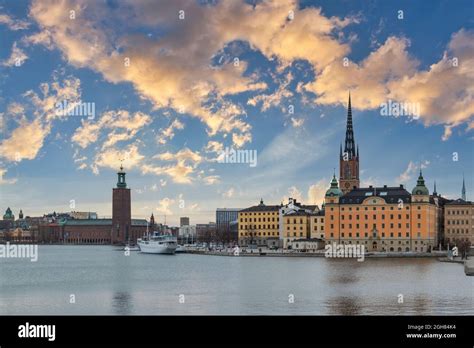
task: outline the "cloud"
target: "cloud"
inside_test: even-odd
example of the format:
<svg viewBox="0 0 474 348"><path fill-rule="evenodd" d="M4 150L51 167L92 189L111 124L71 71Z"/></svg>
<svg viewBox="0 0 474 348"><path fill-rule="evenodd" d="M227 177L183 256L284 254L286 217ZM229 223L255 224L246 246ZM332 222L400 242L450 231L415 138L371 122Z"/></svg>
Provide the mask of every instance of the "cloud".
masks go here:
<svg viewBox="0 0 474 348"><path fill-rule="evenodd" d="M210 175L212 176L207 176L203 178L205 185L212 185L220 182L220 176L216 175Z"/></svg>
<svg viewBox="0 0 474 348"><path fill-rule="evenodd" d="M427 167L430 163L430 162L426 160L422 162L420 166L418 166L415 162L411 161L409 163L406 170L398 177L396 178L397 182L406 183L410 180L412 179L413 175L417 173L417 172L420 168L423 169Z"/></svg>
<svg viewBox="0 0 474 348"><path fill-rule="evenodd" d="M185 125L180 121L176 118L170 125L170 126L164 129L160 130L162 133L158 136L157 140L159 144L166 144L167 140L173 138L175 134L175 130L178 129L184 129Z"/></svg>
<svg viewBox="0 0 474 348"><path fill-rule="evenodd" d="M56 114L55 103L66 101L74 103L80 98L80 81L73 77L68 77L60 81L58 74L54 73L52 82L48 83L41 83L39 87L40 95L33 90L29 90L22 95L24 99L24 103L15 102L8 105L7 112L8 115L16 116L21 115L18 123L18 127L12 130L0 143L0 156L9 161L18 162L25 159L31 160L36 158L44 143L45 139L50 133L52 126L52 121L60 117ZM24 115L26 106L33 109L32 115L28 117Z"/></svg>
<svg viewBox="0 0 474 348"><path fill-rule="evenodd" d="M291 117L291 122L293 127L297 128L302 126L303 125L305 120L302 118L297 118Z"/></svg>
<svg viewBox="0 0 474 348"><path fill-rule="evenodd" d="M4 177L7 172L8 171L4 168L1 168L0 166L0 185L14 184L17 182L17 178L7 179L4 178Z"/></svg>
<svg viewBox="0 0 474 348"><path fill-rule="evenodd" d="M217 141L209 141L204 149L208 152L218 153L222 152L224 148L223 144Z"/></svg>
<svg viewBox="0 0 474 348"><path fill-rule="evenodd" d="M232 187L230 188L228 188L230 189L222 193L222 197L225 198L230 198L234 197L235 193L235 189Z"/></svg>
<svg viewBox="0 0 474 348"><path fill-rule="evenodd" d="M22 121L19 126L11 133L10 137L4 140L0 144L0 155L7 160L10 161L18 162L24 159L34 159L43 145L45 137L49 134L50 129L48 125L43 125L40 120L35 120L32 122Z"/></svg>
<svg viewBox="0 0 474 348"><path fill-rule="evenodd" d="M12 51L10 57L6 60L2 62L3 67L4 66L11 67L15 66L18 67L22 65L28 58L24 51L17 46L17 42L14 42L13 46L12 47Z"/></svg>
<svg viewBox="0 0 474 348"><path fill-rule="evenodd" d="M174 183L185 184L190 184L193 180L190 175L194 172L198 164L202 162L203 158L198 152L194 152L188 148L185 148L175 153L165 152L153 156L152 159L161 161L162 162L176 162L171 165L164 165L161 163L146 163L141 166L142 174L166 175L170 177Z"/></svg>
<svg viewBox="0 0 474 348"><path fill-rule="evenodd" d="M146 157L139 153L137 144L131 144L123 149L108 148L103 151L98 153L95 158L94 163L94 167L107 167L113 169L117 169L120 165L121 162L127 170L132 169L138 166L142 161Z"/></svg>
<svg viewBox="0 0 474 348"><path fill-rule="evenodd" d="M156 207L156 211L161 214L164 215L173 215L173 213L171 209L170 208L175 202L175 200L167 197L165 197L158 202L158 207Z"/></svg>
<svg viewBox="0 0 474 348"><path fill-rule="evenodd" d="M232 133L238 147L251 140L249 125L240 118L246 113L238 104L231 101L226 97L245 92L262 90L267 87L265 83L256 80L256 75L246 73L248 66L241 58L238 65L230 62L221 65L211 64L212 58L225 50L229 43L241 40L249 43L252 48L260 51L269 59L277 58L280 65L285 66L294 60L308 59L318 70L349 52L349 45L339 42L335 35L348 25L359 22L357 18L325 17L318 8L299 9L295 0L285 0L252 4L242 1L229 2L225 1L210 5L201 5L197 2L181 1L148 3L139 1L116 4L120 7L113 11L104 3L96 2L86 4L64 1L53 5L52 0L33 1L29 14L39 25L41 32L49 32L48 36L70 64L80 67L91 68L100 73L111 83L130 82L141 96L153 102L156 108L171 108L198 118L207 125L209 134L214 136L217 132ZM164 29L158 39L132 34L136 28ZM177 13L181 10L188 14L183 21L176 20ZM283 90L278 90L275 100L289 94ZM77 14L74 20L69 19L69 10L74 10ZM294 19L288 20L289 11L295 12ZM124 29L116 31L110 29L115 26Z"/></svg>
<svg viewBox="0 0 474 348"><path fill-rule="evenodd" d="M133 139L141 129L151 122L151 117L145 113L137 112L132 114L128 111L124 110L113 110L103 113L99 121L81 120L81 127L77 128L71 139L71 140L82 148L85 148L91 144L97 142L102 131L106 133L107 140L104 141L101 148L104 149L112 146L119 142Z"/></svg>
<svg viewBox="0 0 474 348"><path fill-rule="evenodd" d="M329 179L322 179L316 182L316 183L309 186L307 194L308 198L308 204L318 204L320 208L324 200L325 194L327 190L329 187Z"/></svg>
<svg viewBox="0 0 474 348"><path fill-rule="evenodd" d="M12 17L4 13L0 13L0 25L6 25L10 30L14 31L27 29L29 27L30 23L26 21L22 20L13 19Z"/></svg>
<svg viewBox="0 0 474 348"><path fill-rule="evenodd" d="M336 61L325 67L312 83L305 85L305 89L316 94L315 102L319 104L332 105L345 102L347 98L347 91L352 90L352 106L359 109L376 109L389 100L420 105L421 110L420 119L427 126L434 124L447 124L442 140L447 140L451 134L451 127L469 121L474 113L474 38L474 31L468 31L463 29L453 34L441 60L433 64L426 70L418 70L419 63L417 59L409 55L408 50L411 41L405 38L389 37L384 44L359 63L350 62L348 66L344 66L341 61Z"/></svg>

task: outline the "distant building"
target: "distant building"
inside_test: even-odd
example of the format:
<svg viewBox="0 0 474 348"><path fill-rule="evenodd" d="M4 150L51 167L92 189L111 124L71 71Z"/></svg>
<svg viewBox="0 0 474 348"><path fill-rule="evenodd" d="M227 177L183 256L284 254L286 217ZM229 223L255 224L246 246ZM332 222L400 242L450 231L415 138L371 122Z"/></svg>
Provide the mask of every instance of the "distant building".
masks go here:
<svg viewBox="0 0 474 348"><path fill-rule="evenodd" d="M472 246L474 243L474 202L457 199L445 205L445 240L452 245L457 241L470 241Z"/></svg>
<svg viewBox="0 0 474 348"><path fill-rule="evenodd" d="M254 245L261 246L268 246L267 240L271 239L274 241L279 239L279 209L284 205L265 205L262 198L258 205L243 209L238 212L238 241L239 245L244 246Z"/></svg>
<svg viewBox="0 0 474 348"><path fill-rule="evenodd" d="M88 244L124 244L129 241L134 242L145 234L149 223L144 219L131 219L131 195L130 190L127 186L125 179L125 174L122 165L118 174L117 188L113 188L112 199L112 219L102 219L98 218L96 213L82 212L60 213L55 212L46 215L41 219L25 217L25 221L31 219L38 224L38 241L45 243Z"/></svg>
<svg viewBox="0 0 474 348"><path fill-rule="evenodd" d="M69 214L72 219L97 219L98 217L97 213L95 212L79 212L73 211L69 213Z"/></svg>
<svg viewBox="0 0 474 348"><path fill-rule="evenodd" d="M180 217L180 226L188 226L190 225L190 221L189 217Z"/></svg>
<svg viewBox="0 0 474 348"><path fill-rule="evenodd" d="M178 236L180 240L181 241L185 243L194 243L196 240L196 226L185 225L179 227L179 231Z"/></svg>
<svg viewBox="0 0 474 348"><path fill-rule="evenodd" d="M5 214L3 216L3 220L6 221L14 221L15 219L15 218L9 206L6 210Z"/></svg>
<svg viewBox="0 0 474 348"><path fill-rule="evenodd" d="M238 212L242 209L238 208L216 208L216 226L218 235L221 240L228 242L237 241L238 237Z"/></svg>
<svg viewBox="0 0 474 348"><path fill-rule="evenodd" d="M207 224L196 224L196 238L198 242L206 242L208 243L216 240L216 225L214 222L210 222Z"/></svg>

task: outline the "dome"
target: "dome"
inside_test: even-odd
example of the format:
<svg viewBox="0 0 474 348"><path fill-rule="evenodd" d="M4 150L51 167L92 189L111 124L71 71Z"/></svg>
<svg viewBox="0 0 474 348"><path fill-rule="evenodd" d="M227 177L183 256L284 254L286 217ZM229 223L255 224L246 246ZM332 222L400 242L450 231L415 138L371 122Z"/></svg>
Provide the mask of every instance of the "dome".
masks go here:
<svg viewBox="0 0 474 348"><path fill-rule="evenodd" d="M420 169L420 174L417 181L417 185L413 188L412 193L414 195L429 195L429 191L428 189L425 185L421 170Z"/></svg>
<svg viewBox="0 0 474 348"><path fill-rule="evenodd" d="M331 183L331 187L327 190L325 195L326 197L337 196L342 196L343 194L341 190L339 189L337 180L335 176L334 174Z"/></svg>

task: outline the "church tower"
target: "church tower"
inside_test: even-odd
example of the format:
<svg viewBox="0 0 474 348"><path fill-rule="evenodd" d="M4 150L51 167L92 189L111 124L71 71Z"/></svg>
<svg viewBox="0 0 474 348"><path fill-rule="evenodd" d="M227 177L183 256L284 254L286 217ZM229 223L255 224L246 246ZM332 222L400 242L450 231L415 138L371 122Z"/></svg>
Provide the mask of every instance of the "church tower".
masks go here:
<svg viewBox="0 0 474 348"><path fill-rule="evenodd" d="M121 166L120 170L117 174L118 176L117 187L113 189L112 225L112 232L111 240L113 244L122 244L127 242L130 236L131 220L131 195L130 190L127 186L125 179L126 174L123 170L123 166Z"/></svg>
<svg viewBox="0 0 474 348"><path fill-rule="evenodd" d="M356 149L354 136L351 105L351 97L349 92L348 108L345 140L344 151L343 151L341 143L340 152L340 187L343 193L345 194L351 191L354 187L359 188L360 183L359 178L359 152L358 145Z"/></svg>

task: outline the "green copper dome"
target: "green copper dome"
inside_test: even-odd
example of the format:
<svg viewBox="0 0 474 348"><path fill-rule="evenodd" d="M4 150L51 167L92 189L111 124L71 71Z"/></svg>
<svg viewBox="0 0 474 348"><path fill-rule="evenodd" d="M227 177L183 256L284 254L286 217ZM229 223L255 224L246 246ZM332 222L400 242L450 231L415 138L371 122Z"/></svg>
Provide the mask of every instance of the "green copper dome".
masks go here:
<svg viewBox="0 0 474 348"><path fill-rule="evenodd" d="M414 195L429 195L429 191L427 187L425 185L424 178L423 178L421 170L420 169L420 174L417 181L417 185L413 188L412 193Z"/></svg>
<svg viewBox="0 0 474 348"><path fill-rule="evenodd" d="M331 182L331 186L326 192L325 196L342 196L343 194L341 190L340 190L338 186L338 182L334 174Z"/></svg>
<svg viewBox="0 0 474 348"><path fill-rule="evenodd" d="M11 209L8 207L4 215L3 216L3 220L12 220L14 219L14 215L12 213Z"/></svg>

